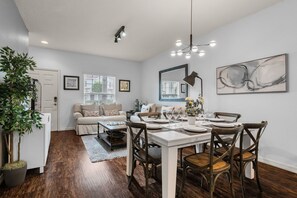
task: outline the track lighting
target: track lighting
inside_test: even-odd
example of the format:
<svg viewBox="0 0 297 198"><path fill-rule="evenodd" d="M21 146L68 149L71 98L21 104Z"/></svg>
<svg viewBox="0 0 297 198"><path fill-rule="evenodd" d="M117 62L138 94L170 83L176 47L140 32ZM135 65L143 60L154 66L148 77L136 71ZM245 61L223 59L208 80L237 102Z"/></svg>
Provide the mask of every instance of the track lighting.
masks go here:
<svg viewBox="0 0 297 198"><path fill-rule="evenodd" d="M118 30L114 36L115 36L115 38L114 43L118 43L118 41L120 41L124 36L125 38L127 34L126 34L125 30L125 26L121 26L119 30Z"/></svg>

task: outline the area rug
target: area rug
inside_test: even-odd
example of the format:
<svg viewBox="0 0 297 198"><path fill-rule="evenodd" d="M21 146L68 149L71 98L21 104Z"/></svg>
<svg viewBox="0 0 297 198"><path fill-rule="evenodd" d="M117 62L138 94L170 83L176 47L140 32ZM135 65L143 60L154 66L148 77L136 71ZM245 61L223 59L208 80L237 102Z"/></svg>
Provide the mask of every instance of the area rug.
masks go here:
<svg viewBox="0 0 297 198"><path fill-rule="evenodd" d="M113 149L115 150L111 151L109 146L104 143L106 142L104 142L95 135L88 135L86 136L81 136L81 138L84 144L90 159L92 163L108 160L110 160L116 158L123 157L127 156L127 151L126 147L122 148L115 148Z"/></svg>

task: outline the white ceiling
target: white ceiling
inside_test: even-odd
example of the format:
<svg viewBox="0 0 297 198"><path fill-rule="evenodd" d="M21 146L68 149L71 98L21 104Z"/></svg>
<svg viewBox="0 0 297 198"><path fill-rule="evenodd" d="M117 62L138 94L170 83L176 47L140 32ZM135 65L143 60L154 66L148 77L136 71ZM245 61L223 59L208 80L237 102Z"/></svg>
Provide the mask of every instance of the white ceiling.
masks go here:
<svg viewBox="0 0 297 198"><path fill-rule="evenodd" d="M143 61L163 51L174 48L174 43L178 39L188 42L190 31L190 0L15 0L21 15L29 31L29 35L30 45L97 55L136 61ZM263 9L282 0L193 0L193 35L194 39L199 36L207 33L217 28ZM117 44L114 43L114 35L122 25L126 26L127 37ZM50 43L46 46L39 42L42 40L46 40Z"/></svg>

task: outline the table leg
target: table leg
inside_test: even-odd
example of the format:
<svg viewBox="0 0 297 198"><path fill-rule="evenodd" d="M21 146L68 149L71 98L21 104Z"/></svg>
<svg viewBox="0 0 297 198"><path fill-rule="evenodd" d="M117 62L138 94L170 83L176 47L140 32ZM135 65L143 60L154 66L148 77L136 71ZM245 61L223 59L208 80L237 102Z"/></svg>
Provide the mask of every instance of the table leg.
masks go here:
<svg viewBox="0 0 297 198"><path fill-rule="evenodd" d="M132 168L132 158L133 152L132 154L131 138L130 133L128 128L127 131L127 151L126 166L126 174L127 176L131 176Z"/></svg>
<svg viewBox="0 0 297 198"><path fill-rule="evenodd" d="M162 146L162 197L165 198L173 198L175 197L176 189L177 169L177 148L173 147L168 147Z"/></svg>
<svg viewBox="0 0 297 198"><path fill-rule="evenodd" d="M254 171L252 167L252 163L248 163L245 170L245 176L250 179L253 179L254 177ZM243 137L243 148L247 148L251 145L251 141L252 141L249 137L248 135L244 136Z"/></svg>
<svg viewBox="0 0 297 198"><path fill-rule="evenodd" d="M98 122L97 127L97 135L98 139L100 139L99 132L99 128L100 124Z"/></svg>

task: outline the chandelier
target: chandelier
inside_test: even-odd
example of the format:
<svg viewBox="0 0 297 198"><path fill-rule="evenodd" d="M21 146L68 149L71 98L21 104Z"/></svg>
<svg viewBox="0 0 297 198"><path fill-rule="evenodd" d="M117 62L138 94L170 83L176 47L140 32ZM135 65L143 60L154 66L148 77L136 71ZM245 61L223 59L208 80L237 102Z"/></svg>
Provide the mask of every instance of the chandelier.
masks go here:
<svg viewBox="0 0 297 198"><path fill-rule="evenodd" d="M210 41L209 43L205 44L199 44L193 45L192 38L192 26L193 28L192 21L192 17L193 19L192 12L192 1L194 0L191 0L191 20L190 33L191 31L190 38L190 44L185 46L180 39L176 41L176 46L182 48L175 51L171 51L171 56L174 57L177 55L178 56L182 56L184 53L186 59L190 59L192 54L192 53L196 53L200 56L204 56L205 55L205 51L199 48L203 47L202 48L206 46L214 47L216 44L216 42L214 41Z"/></svg>

